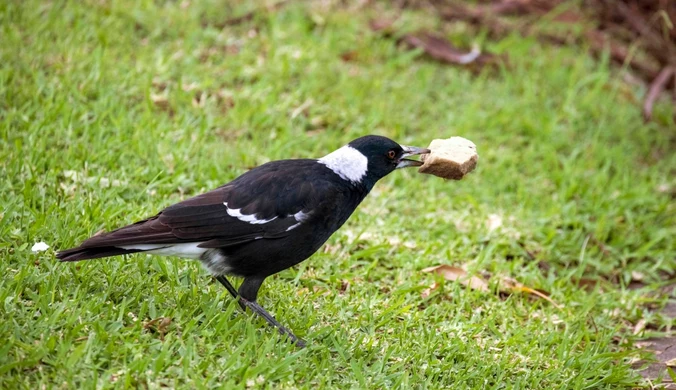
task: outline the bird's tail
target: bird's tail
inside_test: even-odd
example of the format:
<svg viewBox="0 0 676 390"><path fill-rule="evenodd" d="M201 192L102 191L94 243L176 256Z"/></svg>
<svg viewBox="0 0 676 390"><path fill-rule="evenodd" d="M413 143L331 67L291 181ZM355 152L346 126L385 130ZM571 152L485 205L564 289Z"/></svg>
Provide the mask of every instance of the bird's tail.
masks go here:
<svg viewBox="0 0 676 390"><path fill-rule="evenodd" d="M63 262L68 262L100 258L125 254L137 253L138 252L143 252L143 250L137 249L125 249L113 246L93 247L84 247L80 246L80 247L73 248L61 251L56 254L56 257Z"/></svg>

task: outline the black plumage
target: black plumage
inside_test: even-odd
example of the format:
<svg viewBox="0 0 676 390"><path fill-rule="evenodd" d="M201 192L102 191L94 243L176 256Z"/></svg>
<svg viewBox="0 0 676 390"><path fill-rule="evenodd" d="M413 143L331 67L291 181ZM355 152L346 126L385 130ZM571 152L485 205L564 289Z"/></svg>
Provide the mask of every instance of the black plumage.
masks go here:
<svg viewBox="0 0 676 390"><path fill-rule="evenodd" d="M397 168L421 165L404 157L425 152L425 149L401 146L385 137L365 136L320 159L305 159L273 161L253 169L229 183L211 191L168 207L152 217L110 232L91 237L78 247L58 252L57 257L62 261L74 261L141 252L164 255L173 255L199 259L235 297L240 299L240 305L248 307L300 344L304 343L282 326L255 302L259 288L266 277L297 264L311 256L345 222L378 180ZM234 275L245 278L237 293L224 275Z"/></svg>

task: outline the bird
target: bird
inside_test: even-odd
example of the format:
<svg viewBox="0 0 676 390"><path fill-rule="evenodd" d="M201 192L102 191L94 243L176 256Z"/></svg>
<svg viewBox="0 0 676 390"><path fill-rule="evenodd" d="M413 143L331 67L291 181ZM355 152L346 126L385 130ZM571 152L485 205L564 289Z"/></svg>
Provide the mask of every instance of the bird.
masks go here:
<svg viewBox="0 0 676 390"><path fill-rule="evenodd" d="M249 170L225 185L167 207L151 217L117 229L90 237L76 247L58 252L56 256L62 263L138 253L196 259L224 286L243 310L247 308L264 319L299 347L304 347L307 343L281 324L257 302L258 293L264 280L270 276L304 261L317 251L348 219L378 181L397 169L419 166L423 163L406 157L428 153L429 149L402 145L384 136L369 135L361 137L318 159L288 159L269 162ZM226 276L244 278L236 290Z"/></svg>

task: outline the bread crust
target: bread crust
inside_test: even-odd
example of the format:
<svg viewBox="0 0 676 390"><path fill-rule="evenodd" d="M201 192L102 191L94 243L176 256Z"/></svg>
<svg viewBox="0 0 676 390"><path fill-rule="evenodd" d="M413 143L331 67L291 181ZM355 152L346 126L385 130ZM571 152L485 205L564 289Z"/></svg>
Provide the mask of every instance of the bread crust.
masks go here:
<svg viewBox="0 0 676 390"><path fill-rule="evenodd" d="M447 179L459 180L475 169L478 161L478 156L475 143L461 137L452 137L448 139L436 139L431 142L428 148L432 153L422 155L421 159L424 163L419 169L420 173L430 174Z"/></svg>

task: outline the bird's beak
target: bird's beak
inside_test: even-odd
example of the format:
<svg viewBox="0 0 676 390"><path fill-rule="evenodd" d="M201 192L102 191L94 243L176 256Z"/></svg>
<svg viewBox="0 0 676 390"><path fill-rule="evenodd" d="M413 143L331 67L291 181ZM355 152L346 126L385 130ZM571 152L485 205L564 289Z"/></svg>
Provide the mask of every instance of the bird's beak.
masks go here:
<svg viewBox="0 0 676 390"><path fill-rule="evenodd" d="M397 169L402 168L413 166L420 166L424 164L421 161L406 159L406 157L417 155L430 153L430 149L422 148L401 145L404 152L398 162L396 166Z"/></svg>

